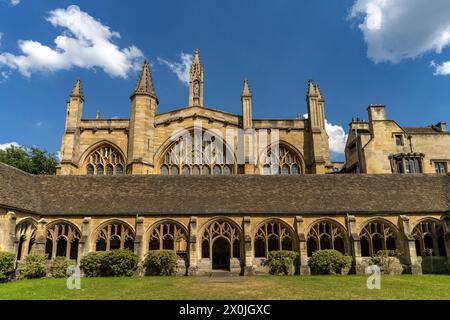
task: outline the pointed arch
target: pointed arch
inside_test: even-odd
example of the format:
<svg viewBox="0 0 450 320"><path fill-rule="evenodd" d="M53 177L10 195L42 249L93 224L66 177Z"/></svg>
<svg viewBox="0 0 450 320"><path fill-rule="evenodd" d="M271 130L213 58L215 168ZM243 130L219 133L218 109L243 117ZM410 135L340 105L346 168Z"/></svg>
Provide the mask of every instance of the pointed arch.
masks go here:
<svg viewBox="0 0 450 320"><path fill-rule="evenodd" d="M174 250L177 254L179 256L183 258L187 258L188 244L188 240L189 234L187 229L184 225L179 222L172 219L163 219L154 223L149 227L147 231L148 247L149 251L156 250Z"/></svg>
<svg viewBox="0 0 450 320"><path fill-rule="evenodd" d="M130 251L134 251L134 247L135 233L134 229L128 222L117 219L111 219L104 222L99 226L98 226L94 232L93 243L95 247L95 251L108 251L118 249L129 249Z"/></svg>
<svg viewBox="0 0 450 320"><path fill-rule="evenodd" d="M300 174L306 174L306 168L303 154L294 146L286 141L282 140L268 146L258 157L258 169L262 175L285 174L295 175Z"/></svg>
<svg viewBox="0 0 450 320"><path fill-rule="evenodd" d="M119 146L112 142L107 140L101 140L88 148L83 154L80 159L80 163L84 174L89 175L109 175L124 174L126 170L126 156Z"/></svg>
<svg viewBox="0 0 450 320"><path fill-rule="evenodd" d="M447 256L446 248L445 243L445 236L444 227L442 223L439 219L431 218L423 218L418 221L412 229L411 235L414 237L416 249L416 254L423 257L428 256Z"/></svg>
<svg viewBox="0 0 450 320"><path fill-rule="evenodd" d="M263 257L267 257L270 251L284 250L293 251L298 245L298 240L294 229L286 222L278 218L268 218L256 226L253 238L254 255L256 258Z"/></svg>
<svg viewBox="0 0 450 320"><path fill-rule="evenodd" d="M218 130L202 130L200 137L193 126L188 128L180 129L174 136L167 139L159 148L155 156L157 169L160 174L171 175L226 175L237 174L237 161L235 151L224 141L222 133ZM205 134L211 134L211 139L205 139Z"/></svg>
<svg viewBox="0 0 450 320"><path fill-rule="evenodd" d="M15 231L17 260L21 260L33 252L35 240L36 240L36 233L38 221L32 217L27 217L22 219L17 223Z"/></svg>
<svg viewBox="0 0 450 320"><path fill-rule="evenodd" d="M401 248L399 229L392 222L380 217L374 217L364 222L360 233L361 253L362 256L374 256L380 251L390 250L392 251Z"/></svg>
<svg viewBox="0 0 450 320"><path fill-rule="evenodd" d="M349 241L347 233L347 229L340 223L336 220L331 218L322 218L315 221L308 227L307 233L307 255L311 257L315 250L318 250L334 249L344 254L349 254Z"/></svg>
<svg viewBox="0 0 450 320"><path fill-rule="evenodd" d="M48 259L53 259L57 257L65 257L72 260L78 260L78 250L79 244L81 237L81 231L79 227L73 223L67 220L63 219L59 219L54 221L53 221L46 226L46 241L45 252Z"/></svg>

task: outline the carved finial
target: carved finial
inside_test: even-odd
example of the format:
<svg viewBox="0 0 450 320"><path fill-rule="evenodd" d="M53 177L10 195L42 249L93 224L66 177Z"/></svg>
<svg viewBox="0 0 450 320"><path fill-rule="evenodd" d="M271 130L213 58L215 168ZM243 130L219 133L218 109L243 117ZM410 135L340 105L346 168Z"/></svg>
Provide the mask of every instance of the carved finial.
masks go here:
<svg viewBox="0 0 450 320"><path fill-rule="evenodd" d="M252 97L251 91L249 85L247 78L246 80L245 78L244 83L242 95L242 97Z"/></svg>
<svg viewBox="0 0 450 320"><path fill-rule="evenodd" d="M78 79L71 92L70 97L74 97L81 98L83 101L84 99L82 88L82 83L80 79Z"/></svg>
<svg viewBox="0 0 450 320"><path fill-rule="evenodd" d="M308 92L307 94L308 96L315 95L317 94L314 82L313 80L309 80L308 83Z"/></svg>
<svg viewBox="0 0 450 320"><path fill-rule="evenodd" d="M194 52L194 63L200 63L200 55L199 50L197 47Z"/></svg>
<svg viewBox="0 0 450 320"><path fill-rule="evenodd" d="M99 110L97 110L96 115L96 119L101 119L101 114Z"/></svg>
<svg viewBox="0 0 450 320"><path fill-rule="evenodd" d="M152 77L150 69L148 60L146 59L144 62L143 67L136 85L135 89L132 94L132 98L135 95L148 95L158 100L154 89Z"/></svg>

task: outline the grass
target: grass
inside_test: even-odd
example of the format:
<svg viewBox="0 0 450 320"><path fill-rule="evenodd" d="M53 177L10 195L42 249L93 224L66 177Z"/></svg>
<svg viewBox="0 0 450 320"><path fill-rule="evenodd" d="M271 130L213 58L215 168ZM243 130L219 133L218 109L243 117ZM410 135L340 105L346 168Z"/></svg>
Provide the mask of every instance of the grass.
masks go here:
<svg viewBox="0 0 450 320"><path fill-rule="evenodd" d="M0 299L77 300L88 300L95 299L107 300L112 299L127 300L131 299L142 300L155 300L212 299L216 300L231 299L257 300L262 299L306 299L310 300L329 299L429 299L450 299L450 275L403 275L399 276L382 276L381 290L369 290L366 286L367 276L294 276L288 277L266 276L220 278L196 277L144 277L122 278L81 278L81 290L72 290L66 289L66 279L44 279L19 281L0 285Z"/></svg>

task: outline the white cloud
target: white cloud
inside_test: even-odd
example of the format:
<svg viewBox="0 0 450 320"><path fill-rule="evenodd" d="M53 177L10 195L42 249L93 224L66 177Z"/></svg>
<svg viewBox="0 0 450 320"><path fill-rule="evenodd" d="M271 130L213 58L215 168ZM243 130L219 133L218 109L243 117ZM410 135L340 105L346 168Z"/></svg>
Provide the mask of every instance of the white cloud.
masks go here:
<svg viewBox="0 0 450 320"><path fill-rule="evenodd" d="M172 62L158 57L157 60L162 64L168 67L171 71L175 73L180 81L185 85L189 85L190 76L189 73L193 60L193 55L181 52L180 57L181 62Z"/></svg>
<svg viewBox="0 0 450 320"><path fill-rule="evenodd" d="M390 62L397 63L404 59L419 57L425 53L434 51L439 54L450 44L450 0L444 0L357 0L350 11L349 18L360 21L359 27L363 33L368 47L368 57L377 63L382 62ZM435 64L436 74L448 74L447 67Z"/></svg>
<svg viewBox="0 0 450 320"><path fill-rule="evenodd" d="M111 76L126 78L131 70L139 69L143 56L141 51L135 46L121 49L111 41L115 38L120 38L120 34L115 32L85 12L81 11L78 6L73 5L65 9L52 10L46 20L56 27L61 27L65 29L62 33L54 39L55 49L33 40L21 40L17 43L23 55L16 55L6 52L0 54L0 64L8 68L18 70L22 75L29 77L34 72L67 70L76 67L91 69L99 68Z"/></svg>
<svg viewBox="0 0 450 320"><path fill-rule="evenodd" d="M10 4L13 6L16 6L20 4L21 0L10 0Z"/></svg>
<svg viewBox="0 0 450 320"><path fill-rule="evenodd" d="M329 123L325 118L325 128L327 133L329 137L329 148L332 153L340 154L344 154L345 147L348 136L342 126L336 125L331 124L333 123ZM308 114L306 113L304 114L303 115L303 119L308 119Z"/></svg>
<svg viewBox="0 0 450 320"><path fill-rule="evenodd" d="M10 142L6 143L0 144L0 150L4 150L9 148L13 146L16 147L20 147L20 145L16 142Z"/></svg>

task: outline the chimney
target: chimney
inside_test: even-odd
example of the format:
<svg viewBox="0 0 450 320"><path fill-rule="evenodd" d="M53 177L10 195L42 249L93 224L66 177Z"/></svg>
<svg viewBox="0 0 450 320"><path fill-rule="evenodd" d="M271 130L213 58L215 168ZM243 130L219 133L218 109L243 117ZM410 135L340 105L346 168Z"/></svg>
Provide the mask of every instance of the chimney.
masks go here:
<svg viewBox="0 0 450 320"><path fill-rule="evenodd" d="M372 104L367 108L369 117L369 122L373 122L375 120L386 120L385 105L379 104Z"/></svg>

